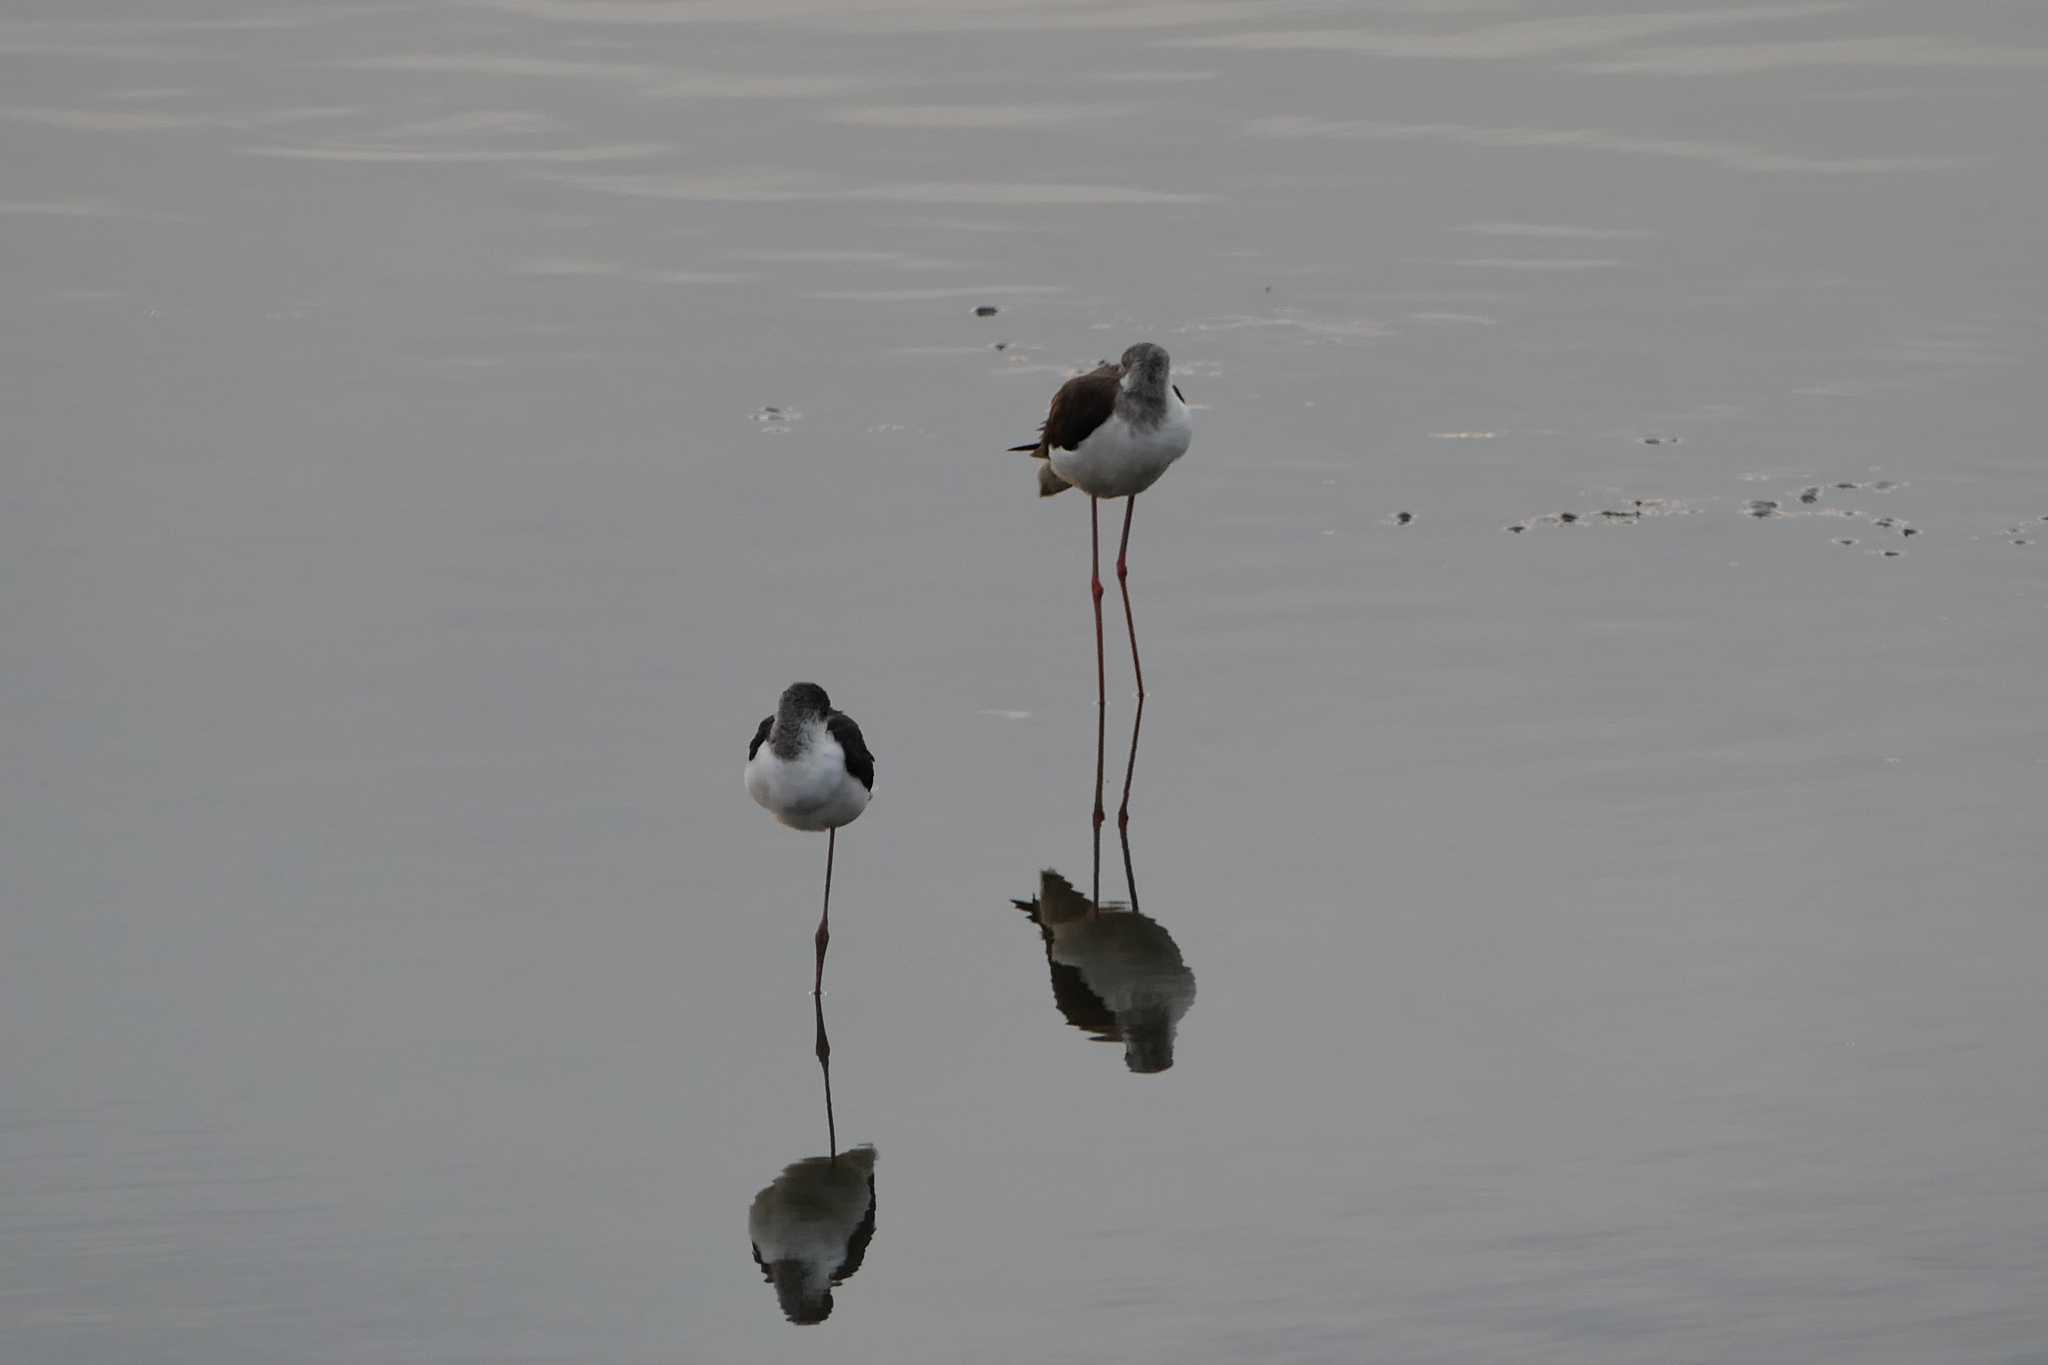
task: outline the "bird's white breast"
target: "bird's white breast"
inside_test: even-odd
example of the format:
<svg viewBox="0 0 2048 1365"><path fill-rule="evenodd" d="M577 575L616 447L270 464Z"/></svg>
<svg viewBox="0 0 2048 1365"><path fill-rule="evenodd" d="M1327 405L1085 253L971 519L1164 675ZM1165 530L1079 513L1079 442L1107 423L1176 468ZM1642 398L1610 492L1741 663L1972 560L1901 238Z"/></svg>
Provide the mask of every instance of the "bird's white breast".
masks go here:
<svg viewBox="0 0 2048 1365"><path fill-rule="evenodd" d="M821 722L812 724L796 757L786 760L775 753L771 744L764 742L746 766L745 783L752 798L784 824L800 830L821 831L849 823L862 813L871 793L846 771L844 751Z"/></svg>
<svg viewBox="0 0 2048 1365"><path fill-rule="evenodd" d="M1052 449L1048 454L1055 473L1090 496L1112 498L1136 495L1152 485L1189 447L1192 432L1191 417L1182 399L1169 387L1162 421L1157 426L1135 426L1120 413L1115 413L1071 451Z"/></svg>

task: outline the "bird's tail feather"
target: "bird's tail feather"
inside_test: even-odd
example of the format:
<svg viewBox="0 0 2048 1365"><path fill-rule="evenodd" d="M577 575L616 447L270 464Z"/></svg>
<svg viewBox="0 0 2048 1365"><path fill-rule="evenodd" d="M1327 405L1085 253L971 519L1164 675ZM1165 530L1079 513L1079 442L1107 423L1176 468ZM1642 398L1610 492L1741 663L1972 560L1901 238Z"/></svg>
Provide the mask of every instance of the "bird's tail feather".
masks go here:
<svg viewBox="0 0 2048 1365"><path fill-rule="evenodd" d="M1031 453L1037 455L1042 455L1043 446L1041 441L1029 443L1007 448L1010 453Z"/></svg>

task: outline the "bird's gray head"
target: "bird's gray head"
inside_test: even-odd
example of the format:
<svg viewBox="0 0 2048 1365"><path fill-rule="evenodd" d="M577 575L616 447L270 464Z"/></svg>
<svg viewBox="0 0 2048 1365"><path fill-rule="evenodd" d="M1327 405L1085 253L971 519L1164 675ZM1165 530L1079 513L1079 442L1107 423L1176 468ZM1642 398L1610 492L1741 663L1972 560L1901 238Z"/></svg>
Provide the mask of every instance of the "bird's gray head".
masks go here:
<svg viewBox="0 0 2048 1365"><path fill-rule="evenodd" d="M1123 388L1148 392L1163 391L1168 382L1170 373L1170 357L1162 347L1147 341L1131 345L1119 360Z"/></svg>
<svg viewBox="0 0 2048 1365"><path fill-rule="evenodd" d="M814 723L823 721L831 712L830 701L822 688L813 683L799 682L786 688L780 699L771 730L770 747L777 756L785 760L793 760L799 756Z"/></svg>
<svg viewBox="0 0 2048 1365"><path fill-rule="evenodd" d="M814 716L822 716L830 712L831 704L825 691L815 683L799 682L791 685L783 692L778 707L778 719L800 720Z"/></svg>

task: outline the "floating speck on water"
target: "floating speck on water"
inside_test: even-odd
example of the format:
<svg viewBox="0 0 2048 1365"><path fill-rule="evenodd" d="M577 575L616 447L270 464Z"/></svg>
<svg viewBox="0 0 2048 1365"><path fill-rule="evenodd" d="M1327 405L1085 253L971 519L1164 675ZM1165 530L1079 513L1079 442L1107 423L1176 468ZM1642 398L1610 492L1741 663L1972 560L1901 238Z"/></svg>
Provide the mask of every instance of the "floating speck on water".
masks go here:
<svg viewBox="0 0 2048 1365"><path fill-rule="evenodd" d="M1005 351L1010 343L1003 341L999 341L993 344L993 349L999 352Z"/></svg>
<svg viewBox="0 0 2048 1365"><path fill-rule="evenodd" d="M1778 503L1772 500L1750 500L1745 505L1745 510L1748 515L1758 518L1763 518L1775 516L1778 510Z"/></svg>
<svg viewBox="0 0 2048 1365"><path fill-rule="evenodd" d="M1603 520L1614 522L1633 522L1639 519L1643 513L1638 509L1628 509L1624 510L1610 509L1603 509L1599 514Z"/></svg>
<svg viewBox="0 0 2048 1365"><path fill-rule="evenodd" d="M1833 543L1840 546L1853 546L1858 542L1853 538L1844 537L1834 539Z"/></svg>
<svg viewBox="0 0 2048 1365"><path fill-rule="evenodd" d="M2017 546L2025 546L2031 542L2025 538L2014 538L2011 543Z"/></svg>
<svg viewBox="0 0 2048 1365"><path fill-rule="evenodd" d="M1527 527L1523 524L1512 524L1505 528L1505 529L1512 533L1520 534L1526 531Z"/></svg>
<svg viewBox="0 0 2048 1365"><path fill-rule="evenodd" d="M1678 515L1695 515L1695 510L1676 500L1656 497L1631 499L1635 514L1639 518L1660 517Z"/></svg>
<svg viewBox="0 0 2048 1365"><path fill-rule="evenodd" d="M1430 439L1447 440L1489 440L1495 438L1496 433L1489 431L1460 431L1458 432L1437 432L1429 433Z"/></svg>
<svg viewBox="0 0 2048 1365"><path fill-rule="evenodd" d="M1835 483L1834 487L1841 490L1853 490L1859 487L1858 483L1852 482L1844 481Z"/></svg>
<svg viewBox="0 0 2048 1365"><path fill-rule="evenodd" d="M996 316L999 309L993 305L980 305L975 308L975 317L984 318Z"/></svg>
<svg viewBox="0 0 2048 1365"><path fill-rule="evenodd" d="M1892 558L1901 557L1902 552L1888 549L1881 552L1883 557Z"/></svg>
<svg viewBox="0 0 2048 1365"><path fill-rule="evenodd" d="M1870 490L1878 492L1887 492L1895 490L1902 485L1896 481L1888 480L1878 480L1869 485Z"/></svg>
<svg viewBox="0 0 2048 1365"><path fill-rule="evenodd" d="M748 416L766 432L774 434L781 434L790 431L790 424L801 418L802 414L798 410L785 408L775 405L765 405Z"/></svg>
<svg viewBox="0 0 2048 1365"><path fill-rule="evenodd" d="M1818 502L1822 490L1817 487L1811 487L1801 491L1799 495L1799 502L1810 505Z"/></svg>
<svg viewBox="0 0 2048 1365"><path fill-rule="evenodd" d="M1901 527L1901 536L1909 537L1919 534L1917 528L1909 527Z"/></svg>
<svg viewBox="0 0 2048 1365"><path fill-rule="evenodd" d="M1647 435L1639 438L1642 444L1653 446L1680 444L1680 438L1676 436L1658 435Z"/></svg>
<svg viewBox="0 0 2048 1365"><path fill-rule="evenodd" d="M1575 524L1579 519L1578 514L1571 512L1558 513L1558 520L1563 524Z"/></svg>
<svg viewBox="0 0 2048 1365"><path fill-rule="evenodd" d="M1400 511L1395 514L1395 518L1396 524L1405 526L1411 523L1414 519L1412 513L1405 511Z"/></svg>

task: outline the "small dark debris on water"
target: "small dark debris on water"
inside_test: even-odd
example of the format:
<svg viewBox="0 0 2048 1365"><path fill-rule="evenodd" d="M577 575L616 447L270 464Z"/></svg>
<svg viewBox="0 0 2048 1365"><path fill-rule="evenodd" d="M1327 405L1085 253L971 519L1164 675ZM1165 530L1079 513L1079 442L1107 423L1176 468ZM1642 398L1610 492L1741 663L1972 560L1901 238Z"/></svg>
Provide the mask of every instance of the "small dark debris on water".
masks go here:
<svg viewBox="0 0 2048 1365"><path fill-rule="evenodd" d="M1778 502L1771 500L1749 500L1745 506L1745 510L1748 515L1757 518L1763 518L1775 516L1778 510Z"/></svg>
<svg viewBox="0 0 2048 1365"><path fill-rule="evenodd" d="M999 352L1006 350L1009 344L1006 340L993 343L993 349Z"/></svg>
<svg viewBox="0 0 2048 1365"><path fill-rule="evenodd" d="M1901 527L1901 535L1905 537L1912 537L1919 533L1917 528L1909 527Z"/></svg>
<svg viewBox="0 0 2048 1365"><path fill-rule="evenodd" d="M1882 551L1882 556L1888 558L1901 557L1902 552L1890 549Z"/></svg>
<svg viewBox="0 0 2048 1365"><path fill-rule="evenodd" d="M2030 544L2029 540L2025 538L2014 538L2011 543L2017 546L2024 546Z"/></svg>
<svg viewBox="0 0 2048 1365"><path fill-rule="evenodd" d="M1633 522L1639 520L1642 514L1639 506L1631 509L1603 509L1599 514L1602 519L1611 522Z"/></svg>
<svg viewBox="0 0 2048 1365"><path fill-rule="evenodd" d="M975 316L982 318L997 316L998 308L993 305L980 305L975 308Z"/></svg>
<svg viewBox="0 0 2048 1365"><path fill-rule="evenodd" d="M1844 537L1842 538L1836 538L1833 543L1844 547L1853 546L1857 543L1854 538Z"/></svg>
<svg viewBox="0 0 2048 1365"><path fill-rule="evenodd" d="M1567 525L1576 523L1579 519L1578 514L1573 512L1563 512L1558 515L1558 520L1562 523Z"/></svg>
<svg viewBox="0 0 2048 1365"><path fill-rule="evenodd" d="M1873 525L1885 529L1892 529L1896 524L1895 519L1889 516L1883 516L1874 520Z"/></svg>
<svg viewBox="0 0 2048 1365"><path fill-rule="evenodd" d="M1877 480L1869 485L1870 490L1878 492L1887 492L1892 491L1901 486L1897 481L1887 480Z"/></svg>
<svg viewBox="0 0 2048 1365"><path fill-rule="evenodd" d="M1414 519L1413 514L1406 511L1400 511L1395 514L1395 518L1396 524L1404 526L1410 524Z"/></svg>
<svg viewBox="0 0 2048 1365"><path fill-rule="evenodd" d="M1526 524L1512 524L1505 528L1511 533L1520 534L1526 531Z"/></svg>
<svg viewBox="0 0 2048 1365"><path fill-rule="evenodd" d="M1822 490L1818 487L1810 487L1799 493L1799 501L1803 504L1811 505L1818 502Z"/></svg>
<svg viewBox="0 0 2048 1365"><path fill-rule="evenodd" d="M1834 487L1841 490L1852 490L1856 489L1860 486L1854 482L1842 481L1834 484Z"/></svg>
<svg viewBox="0 0 2048 1365"><path fill-rule="evenodd" d="M1650 446L1673 445L1680 443L1681 437L1666 435L1647 435L1639 438L1641 443Z"/></svg>
<svg viewBox="0 0 2048 1365"><path fill-rule="evenodd" d="M777 405L765 405L761 410L763 416L780 416L781 410Z"/></svg>

